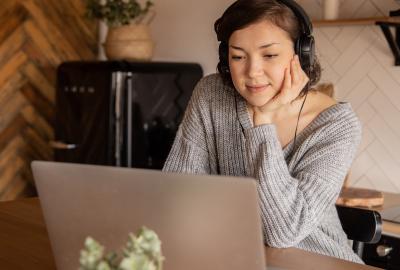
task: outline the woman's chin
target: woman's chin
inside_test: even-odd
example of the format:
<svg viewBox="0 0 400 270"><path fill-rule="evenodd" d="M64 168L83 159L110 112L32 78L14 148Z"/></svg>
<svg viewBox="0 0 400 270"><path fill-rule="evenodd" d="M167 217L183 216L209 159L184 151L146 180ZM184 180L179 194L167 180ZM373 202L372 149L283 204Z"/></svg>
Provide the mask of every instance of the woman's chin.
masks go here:
<svg viewBox="0 0 400 270"><path fill-rule="evenodd" d="M247 102L250 106L255 107L261 107L268 103L271 99L272 98L258 98L256 99L246 99Z"/></svg>

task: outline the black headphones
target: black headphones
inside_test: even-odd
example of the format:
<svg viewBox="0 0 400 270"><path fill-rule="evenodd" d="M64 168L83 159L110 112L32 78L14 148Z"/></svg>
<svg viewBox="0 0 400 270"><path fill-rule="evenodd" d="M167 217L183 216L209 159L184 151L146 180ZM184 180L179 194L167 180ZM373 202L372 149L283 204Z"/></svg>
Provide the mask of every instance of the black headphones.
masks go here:
<svg viewBox="0 0 400 270"><path fill-rule="evenodd" d="M302 68L308 73L313 65L315 60L315 45L314 38L312 34L313 29L311 21L309 17L302 7L293 0L280 0L278 1L290 8L298 19L301 25L302 33L296 41L295 44L295 52L299 57Z"/></svg>

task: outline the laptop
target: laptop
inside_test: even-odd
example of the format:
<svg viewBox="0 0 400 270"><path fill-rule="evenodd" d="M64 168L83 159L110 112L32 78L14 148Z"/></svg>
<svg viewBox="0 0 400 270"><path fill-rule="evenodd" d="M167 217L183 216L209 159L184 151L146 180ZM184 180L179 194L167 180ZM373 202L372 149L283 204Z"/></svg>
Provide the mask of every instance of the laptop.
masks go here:
<svg viewBox="0 0 400 270"><path fill-rule="evenodd" d="M164 258L163 270L239 270L248 269L257 270L266 268L260 216L255 179L232 177L176 174L150 170L52 162L33 161L32 167L57 269L62 270L76 270L79 266L80 251L87 236L91 236L106 247L106 252L112 250L120 252L128 239L128 233L135 233L143 226L155 231L162 242L162 251Z"/></svg>

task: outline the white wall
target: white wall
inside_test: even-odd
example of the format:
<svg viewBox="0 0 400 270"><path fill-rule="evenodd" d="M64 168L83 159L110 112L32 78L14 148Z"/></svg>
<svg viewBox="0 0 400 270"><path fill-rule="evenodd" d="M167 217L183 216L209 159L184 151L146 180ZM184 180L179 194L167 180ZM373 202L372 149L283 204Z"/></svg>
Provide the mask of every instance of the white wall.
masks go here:
<svg viewBox="0 0 400 270"><path fill-rule="evenodd" d="M153 60L188 62L195 62L200 64L203 68L204 74L215 73L218 60L218 49L216 37L213 27L215 20L219 18L223 12L234 0L155 0L155 9L157 13L155 19L151 24L153 37L156 43L155 52Z"/></svg>

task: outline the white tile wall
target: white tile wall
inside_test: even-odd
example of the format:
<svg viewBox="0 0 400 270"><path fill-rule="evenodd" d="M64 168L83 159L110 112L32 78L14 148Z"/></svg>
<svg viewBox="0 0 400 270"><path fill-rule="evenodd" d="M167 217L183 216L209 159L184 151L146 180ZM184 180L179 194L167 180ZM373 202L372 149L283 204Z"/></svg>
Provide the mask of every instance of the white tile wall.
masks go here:
<svg viewBox="0 0 400 270"><path fill-rule="evenodd" d="M376 91L368 100L368 102L374 109L391 128L392 129L396 132L398 137L400 137L399 112L399 110L391 103L390 99L385 96L383 92L384 91ZM400 91L400 88L397 89Z"/></svg>
<svg viewBox="0 0 400 270"><path fill-rule="evenodd" d="M376 6L372 3L369 1L364 1L364 2L360 7L354 14L354 15L352 16L361 18L362 17L368 17L372 15L375 16L384 16L384 15L381 11L377 10ZM351 2L350 0L349 2Z"/></svg>
<svg viewBox="0 0 400 270"><path fill-rule="evenodd" d="M376 113L376 112L369 103L365 102L356 110L356 112L360 120L364 125L368 123L374 116Z"/></svg>
<svg viewBox="0 0 400 270"><path fill-rule="evenodd" d="M354 162L351 169L349 184L354 186L400 193L400 67L394 66L394 59L389 47L379 27L372 25L364 26L346 26L316 27L314 32L317 45L317 50L323 70L322 82L330 81L336 84L336 99L350 102L363 125L363 137ZM341 2L340 17L349 18L384 16L391 10L399 9L400 5L394 0L346 0ZM308 10L313 10L312 17L317 19L321 17L322 11L321 0L297 0Z"/></svg>
<svg viewBox="0 0 400 270"><path fill-rule="evenodd" d="M379 139L378 139L371 143L367 150L366 150L372 158L377 166L381 168L384 173L382 176L382 178L386 175L390 181L396 186L396 191L400 190L400 182L398 177L399 173L399 163L395 161ZM370 180L374 180L375 186L380 187L380 179L376 179L376 184L374 178Z"/></svg>
<svg viewBox="0 0 400 270"><path fill-rule="evenodd" d="M363 188L367 187L373 189L380 189L376 187L375 188L374 182L369 179L366 175L364 175L352 186L356 187ZM380 190L382 190L381 188Z"/></svg>
<svg viewBox="0 0 400 270"><path fill-rule="evenodd" d="M358 36L361 32L365 26L354 26L348 25L350 26L340 27L333 27L331 28L336 28L340 30L338 35L332 40L332 44L342 52L345 52L347 48L354 38L358 37Z"/></svg>
<svg viewBox="0 0 400 270"><path fill-rule="evenodd" d="M364 77L358 85L352 89L344 99L349 102L350 102L354 110L358 110L356 109L361 106L372 94L377 88L375 84L367 77Z"/></svg>
<svg viewBox="0 0 400 270"><path fill-rule="evenodd" d="M363 155L363 153L362 152L366 150L371 143L376 139L375 136L368 126L364 125L363 126L363 134L362 139L360 145L358 149L357 157L362 157ZM357 172L357 170L354 171Z"/></svg>
<svg viewBox="0 0 400 270"><path fill-rule="evenodd" d="M389 99L391 104L395 105L398 111L399 109L400 111L400 86L398 82L380 65L377 65L376 67L369 71L368 75L375 84L378 85L381 90Z"/></svg>
<svg viewBox="0 0 400 270"><path fill-rule="evenodd" d="M318 50L322 52L323 50L323 55L326 61L328 61L329 65L330 65L334 64L338 57L340 56L341 52L332 44L332 40L329 38L329 34L331 34L335 35L335 33L332 33L321 31L323 29L316 29L314 32L314 37L319 41L316 45L317 49ZM322 28L326 31L326 29L330 29L327 27ZM332 29L337 29L335 28L329 28Z"/></svg>
<svg viewBox="0 0 400 270"><path fill-rule="evenodd" d="M365 175L369 168L373 167L375 164L374 160L371 158L368 152L365 151L362 153L354 160L351 173L350 174L350 183L353 184L357 183L361 178Z"/></svg>
<svg viewBox="0 0 400 270"><path fill-rule="evenodd" d="M389 178L387 178L383 170L377 165L376 165L367 170L367 171L365 175L374 188L379 188L381 191L392 192L397 190L397 187L391 182Z"/></svg>
<svg viewBox="0 0 400 270"><path fill-rule="evenodd" d="M322 67L323 72L324 76L321 79L321 83L324 82L329 82L336 83L340 78L340 77L333 69L330 65L328 59L322 55L317 51L317 54Z"/></svg>
<svg viewBox="0 0 400 270"><path fill-rule="evenodd" d="M400 68L396 66L393 65L394 61L394 59L391 53L388 53L388 46L387 42L384 38L382 32L378 32L379 38L375 40L375 41L374 45L369 48L370 52L379 63L383 69L384 68L392 77L392 78L396 80L396 82L400 84ZM380 28L375 28L372 30L377 31L381 31Z"/></svg>
<svg viewBox="0 0 400 270"><path fill-rule="evenodd" d="M337 83L337 96L341 101L351 91L367 76L369 71L377 65L377 61L373 58L367 50L361 57L350 64L346 62L346 58L341 59L341 66L346 67L350 67L345 74L344 73Z"/></svg>
<svg viewBox="0 0 400 270"><path fill-rule="evenodd" d="M338 27L320 27L315 29L315 32L321 31L325 34L326 38L330 40L331 42L335 40L336 40L337 35L341 32L341 29ZM333 47L333 44L332 45Z"/></svg>
<svg viewBox="0 0 400 270"><path fill-rule="evenodd" d="M345 1L341 3L340 17L345 18L354 17L354 14L358 11L356 10L360 9L367 0L352 0L350 1Z"/></svg>
<svg viewBox="0 0 400 270"><path fill-rule="evenodd" d="M396 1L392 0L368 0L377 7L377 11L378 10L384 14L388 14L388 10L394 10L399 8L399 4ZM354 0L350 0L352 1Z"/></svg>
<svg viewBox="0 0 400 270"><path fill-rule="evenodd" d="M400 142L399 138L393 131L387 123L383 120L381 116L377 115L367 124L367 126L372 132L375 136L375 137L379 139L382 144L387 152L389 152L396 162L400 164Z"/></svg>

